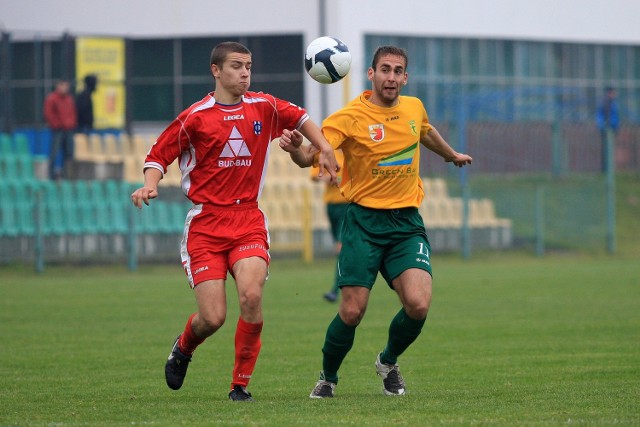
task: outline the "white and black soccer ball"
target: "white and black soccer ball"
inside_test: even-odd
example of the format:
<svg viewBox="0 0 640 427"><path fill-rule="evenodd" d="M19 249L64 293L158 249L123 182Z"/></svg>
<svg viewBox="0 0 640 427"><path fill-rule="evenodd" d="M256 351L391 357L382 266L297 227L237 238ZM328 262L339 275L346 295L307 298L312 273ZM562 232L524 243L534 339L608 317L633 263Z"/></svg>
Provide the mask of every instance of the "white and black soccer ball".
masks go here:
<svg viewBox="0 0 640 427"><path fill-rule="evenodd" d="M304 62L307 73L315 80L320 83L327 84L335 83L343 78L348 74L351 64L351 55L346 45L340 40L336 38L327 36L323 36L312 41L306 48Z"/></svg>

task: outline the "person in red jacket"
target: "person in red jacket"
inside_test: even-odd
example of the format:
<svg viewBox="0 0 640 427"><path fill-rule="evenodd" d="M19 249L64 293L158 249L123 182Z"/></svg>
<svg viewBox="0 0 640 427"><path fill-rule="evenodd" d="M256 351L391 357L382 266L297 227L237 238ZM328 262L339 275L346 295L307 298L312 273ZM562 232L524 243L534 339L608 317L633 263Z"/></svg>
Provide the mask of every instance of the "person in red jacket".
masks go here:
<svg viewBox="0 0 640 427"><path fill-rule="evenodd" d="M52 179L60 179L64 176L70 179L69 162L73 157L73 133L77 126L77 114L74 97L70 92L70 83L65 80L60 80L56 83L55 90L46 97L44 105L44 116L47 123L52 132L52 144L50 152L50 175ZM57 163L57 158L60 152L62 152L62 163Z"/></svg>

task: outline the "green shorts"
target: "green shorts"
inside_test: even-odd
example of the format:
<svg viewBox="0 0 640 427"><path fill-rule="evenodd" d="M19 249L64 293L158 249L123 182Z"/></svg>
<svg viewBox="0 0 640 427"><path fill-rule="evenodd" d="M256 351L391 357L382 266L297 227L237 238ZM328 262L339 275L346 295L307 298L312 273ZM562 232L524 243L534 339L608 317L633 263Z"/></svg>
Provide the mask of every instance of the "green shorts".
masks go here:
<svg viewBox="0 0 640 427"><path fill-rule="evenodd" d="M347 203L330 203L326 205L328 219L329 219L332 236L335 242L341 242L341 237L340 233L343 221L347 208L350 205Z"/></svg>
<svg viewBox="0 0 640 427"><path fill-rule="evenodd" d="M431 249L422 218L417 208L387 209L371 209L353 203L348 206L344 219L341 233L342 237L342 249L338 258L338 286L363 286L371 289L377 277L379 271L391 288L391 281L407 269L416 268L432 273L430 258Z"/></svg>

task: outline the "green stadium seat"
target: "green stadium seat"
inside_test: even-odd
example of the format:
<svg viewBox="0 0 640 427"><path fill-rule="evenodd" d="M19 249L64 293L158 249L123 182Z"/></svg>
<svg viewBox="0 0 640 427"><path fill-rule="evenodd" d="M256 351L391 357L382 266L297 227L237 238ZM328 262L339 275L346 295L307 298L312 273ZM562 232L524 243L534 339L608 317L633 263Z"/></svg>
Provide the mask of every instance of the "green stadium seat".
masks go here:
<svg viewBox="0 0 640 427"><path fill-rule="evenodd" d="M61 200L60 192L58 186L55 182L47 181L42 183L43 196L42 200L43 206L43 235L61 235L65 234L64 215Z"/></svg>
<svg viewBox="0 0 640 427"><path fill-rule="evenodd" d="M157 226L157 220L155 217L155 206L159 201L154 200L149 207L145 205L140 210L136 209L137 212L134 213L134 226L137 233L142 234L154 234L160 231Z"/></svg>
<svg viewBox="0 0 640 427"><path fill-rule="evenodd" d="M136 228L139 233L146 234L169 233L173 232L171 221L171 203L166 201L156 199L151 202L149 206L145 205L136 218Z"/></svg>
<svg viewBox="0 0 640 427"><path fill-rule="evenodd" d="M106 194L104 186L102 181L93 180L89 185L92 198L92 203L95 214L96 231L101 234L109 234L111 231L109 215L109 201Z"/></svg>
<svg viewBox="0 0 640 427"><path fill-rule="evenodd" d="M83 231L80 205L76 192L76 181L62 180L58 182L60 201L64 227L64 234L78 235L83 233Z"/></svg>
<svg viewBox="0 0 640 427"><path fill-rule="evenodd" d="M74 202L76 198L75 193L75 185L74 181L66 180L60 180L58 183L60 202L65 205L69 204Z"/></svg>
<svg viewBox="0 0 640 427"><path fill-rule="evenodd" d="M35 189L39 188L39 184L35 181L31 180L26 181L14 180L4 182L10 185L12 197L15 197L15 201L24 200L25 198L29 198L35 201Z"/></svg>
<svg viewBox="0 0 640 427"><path fill-rule="evenodd" d="M106 198L109 203L124 203L121 199L121 189L118 182L114 180L108 180L103 182L104 188L104 193Z"/></svg>
<svg viewBox="0 0 640 427"><path fill-rule="evenodd" d="M19 179L25 181L30 181L35 179L35 174L34 169L33 158L30 156L20 156L16 158L16 172Z"/></svg>
<svg viewBox="0 0 640 427"><path fill-rule="evenodd" d="M40 187L42 194L42 199L45 204L60 204L61 200L61 193L60 188L56 182L52 181L43 181Z"/></svg>
<svg viewBox="0 0 640 427"><path fill-rule="evenodd" d="M119 234L125 234L128 230L128 207L130 200L127 193L128 187L122 181L109 180L104 182L105 188L105 193L109 209L109 215L111 219L111 232Z"/></svg>
<svg viewBox="0 0 640 427"><path fill-rule="evenodd" d="M36 233L35 210L36 205L33 199L28 198L24 200L20 200L16 202L16 209L18 233L21 235L30 236L34 236Z"/></svg>
<svg viewBox="0 0 640 427"><path fill-rule="evenodd" d="M6 166L7 158L0 155L0 182L6 182L8 181L7 177Z"/></svg>
<svg viewBox="0 0 640 427"><path fill-rule="evenodd" d="M1 180L9 182L16 182L20 180L20 176L17 165L16 157L12 155L8 155L0 157L0 172Z"/></svg>
<svg viewBox="0 0 640 427"><path fill-rule="evenodd" d="M5 133L0 133L0 156L5 157L14 155L15 153L11 136Z"/></svg>
<svg viewBox="0 0 640 427"><path fill-rule="evenodd" d="M172 230L177 233L183 233L185 223L186 215L189 209L184 203L172 203L171 208L171 216Z"/></svg>
<svg viewBox="0 0 640 427"><path fill-rule="evenodd" d="M32 153L28 136L24 134L18 133L14 133L13 137L15 152L19 157L32 158Z"/></svg>
<svg viewBox="0 0 640 427"><path fill-rule="evenodd" d="M171 233L171 216L169 207L171 202L162 201L158 201L161 202L156 201L153 211L153 220L155 221L155 225L156 233L164 234Z"/></svg>
<svg viewBox="0 0 640 427"><path fill-rule="evenodd" d="M31 236L35 234L35 217L34 217L36 202L36 192L40 185L34 181L17 181L5 181L0 187L0 208L5 208L10 209L12 213L7 212L7 215L13 215L12 228L10 233L22 236L22 235Z"/></svg>
<svg viewBox="0 0 640 427"><path fill-rule="evenodd" d="M85 180L75 181L75 195L78 206L80 227L83 234L97 234L95 215L95 208L92 197L89 182Z"/></svg>
<svg viewBox="0 0 640 427"><path fill-rule="evenodd" d="M16 200L15 191L12 184L5 182L0 182L0 236L14 236L18 235L18 231L15 200Z"/></svg>

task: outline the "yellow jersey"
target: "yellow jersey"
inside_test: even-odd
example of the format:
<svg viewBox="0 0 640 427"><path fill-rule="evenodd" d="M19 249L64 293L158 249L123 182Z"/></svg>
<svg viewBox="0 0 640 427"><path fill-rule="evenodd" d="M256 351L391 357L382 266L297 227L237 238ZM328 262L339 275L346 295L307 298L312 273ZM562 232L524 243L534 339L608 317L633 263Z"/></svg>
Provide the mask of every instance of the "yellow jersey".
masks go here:
<svg viewBox="0 0 640 427"><path fill-rule="evenodd" d="M419 172L421 136L426 135L432 128L429 123L427 113L420 99L408 96L400 96L398 104L393 107L380 107L368 101L372 91L367 90L344 107L323 120L322 130L325 137L335 150L341 149L344 154L343 174L340 189L346 199L366 207L380 209L394 209L408 207L419 207L424 196L424 192Z"/></svg>
<svg viewBox="0 0 640 427"><path fill-rule="evenodd" d="M339 187L342 179L342 166L344 162L344 158L343 154L341 150L335 150L334 152L336 159L337 163L341 166L341 170L337 172L338 186L333 185L328 183L324 183L325 187L324 195L323 199L326 204L334 204L349 203L343 196ZM311 168L310 174L311 178L317 178L319 171L319 166L315 165Z"/></svg>

